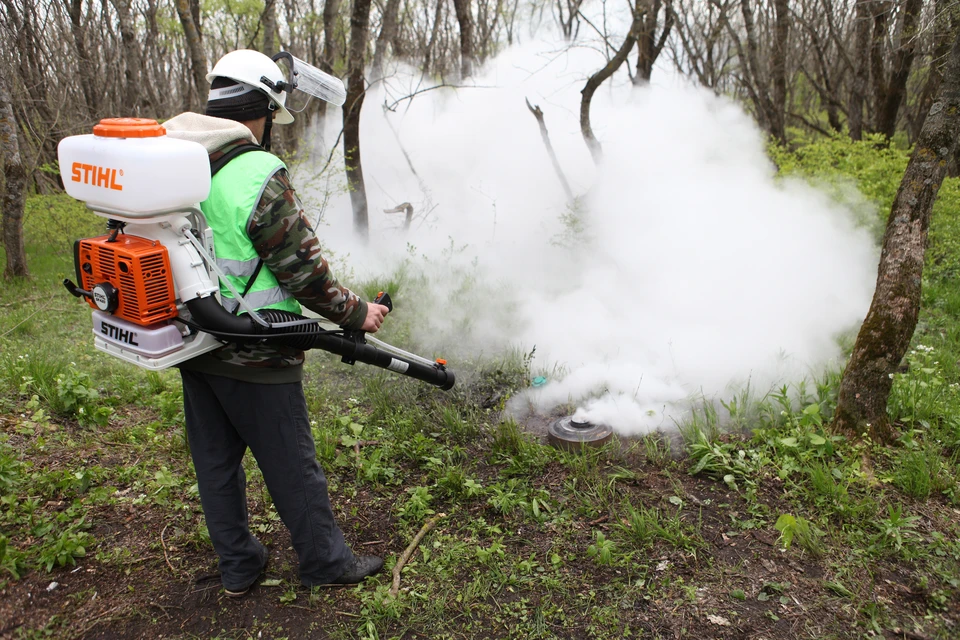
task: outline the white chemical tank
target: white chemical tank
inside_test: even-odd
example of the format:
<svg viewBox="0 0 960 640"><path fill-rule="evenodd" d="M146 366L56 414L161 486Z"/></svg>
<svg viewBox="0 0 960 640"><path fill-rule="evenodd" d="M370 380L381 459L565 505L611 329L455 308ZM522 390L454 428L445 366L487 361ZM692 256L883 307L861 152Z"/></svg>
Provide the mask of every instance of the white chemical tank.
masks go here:
<svg viewBox="0 0 960 640"><path fill-rule="evenodd" d="M208 198L211 179L208 155L204 147L197 143L168 137L164 128L154 120L135 118L102 119L93 129L93 134L67 137L57 147L62 181L69 195L88 204L92 209L102 208L124 213L124 218L136 220L150 219L160 213L191 207Z"/></svg>

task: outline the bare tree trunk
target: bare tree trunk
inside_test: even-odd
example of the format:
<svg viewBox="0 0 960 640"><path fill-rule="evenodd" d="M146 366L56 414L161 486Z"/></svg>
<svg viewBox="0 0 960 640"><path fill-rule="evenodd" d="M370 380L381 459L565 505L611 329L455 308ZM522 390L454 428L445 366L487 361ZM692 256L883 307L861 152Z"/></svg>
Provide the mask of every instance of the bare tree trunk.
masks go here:
<svg viewBox="0 0 960 640"><path fill-rule="evenodd" d="M265 55L272 56L279 50L277 47L278 29L277 20L277 0L265 0L265 5L262 19L263 29L263 46L262 51Z"/></svg>
<svg viewBox="0 0 960 640"><path fill-rule="evenodd" d="M336 23L340 6L340 0L324 0L324 5L322 17L324 38L322 58L319 65L322 70L332 75L336 75L334 68L337 62L338 53L336 38ZM322 117L326 114L327 102L320 101L318 108L319 113Z"/></svg>
<svg viewBox="0 0 960 640"><path fill-rule="evenodd" d="M430 72L434 50L439 33L442 17L442 11L444 4L444 0L436 0L436 8L431 35L429 42L425 48L423 68L423 74L426 75Z"/></svg>
<svg viewBox="0 0 960 640"><path fill-rule="evenodd" d="M880 104L877 116L877 131L883 134L888 138L892 138L895 132L898 114L905 98L906 87L917 49L918 24L922 6L922 0L907 0L904 6L899 39L899 47L893 58L891 75L886 85L886 91Z"/></svg>
<svg viewBox="0 0 960 640"><path fill-rule="evenodd" d="M932 26L933 34L932 58L927 79L917 99L914 111L914 116L909 124L908 135L911 141L918 137L924 120L942 79L944 66L949 54L951 34L955 31L954 21L951 16L950 9L953 0L934 0L934 21Z"/></svg>
<svg viewBox="0 0 960 640"><path fill-rule="evenodd" d="M284 0L283 4L284 8L286 23L289 31L288 36L288 40L285 44L278 31L278 41L277 50L286 50L300 58L307 60L308 56L303 38L305 26L300 18L302 8L300 0ZM280 0L275 0L275 2L280 2Z"/></svg>
<svg viewBox="0 0 960 640"><path fill-rule="evenodd" d="M343 130L345 165L352 206L355 232L365 240L369 237L368 207L362 168L360 150L360 115L365 93L364 76L365 53L368 35L371 0L355 0L350 20L351 26L350 45L348 61L348 77L346 101L343 107Z"/></svg>
<svg viewBox="0 0 960 640"><path fill-rule="evenodd" d="M831 67L828 63L824 43L816 29L806 25L811 42L819 77L819 82L815 79L804 68L803 72L814 86L820 97L821 104L826 112L831 129L835 132L842 132L842 124L839 113L842 108ZM827 13L832 16L832 11Z"/></svg>
<svg viewBox="0 0 960 640"><path fill-rule="evenodd" d="M650 81L653 66L659 56L668 37L674 25L675 17L671 0L667 0L665 7L665 14L663 31L657 36L658 17L661 7L661 0L653 0L650 8L646 10L637 42L638 54L634 84L644 84Z"/></svg>
<svg viewBox="0 0 960 640"><path fill-rule="evenodd" d="M29 277L29 272L27 267L23 234L23 222L26 181L26 174L19 149L18 128L13 112L11 94L5 77L0 73L0 149L3 159L4 178L2 205L2 228L3 244L6 255L5 277Z"/></svg>
<svg viewBox="0 0 960 640"><path fill-rule="evenodd" d="M460 30L461 74L461 78L466 78L472 75L475 58L474 43L474 27L470 0L453 0L457 19L459 24Z"/></svg>
<svg viewBox="0 0 960 640"><path fill-rule="evenodd" d="M960 33L953 44L945 75L923 127L892 207L885 234L878 272L877 287L867 316L859 332L850 361L843 376L833 428L855 437L866 431L875 442L890 442L894 436L886 411L892 382L891 375L897 368L908 348L917 323L920 305L922 272L932 208L946 172L947 162L955 151L960 130Z"/></svg>
<svg viewBox="0 0 960 640"><path fill-rule="evenodd" d="M786 143L787 83L787 76L786 61L790 22L790 11L787 0L774 0L775 18L774 37L771 58L772 102L772 133L780 142Z"/></svg>
<svg viewBox="0 0 960 640"><path fill-rule="evenodd" d="M495 0L495 4L491 13L490 0L478 0L477 25L477 40L475 44L475 50L478 61L482 63L489 55L491 51L491 41L493 36L497 33L500 20L504 13L503 8L504 0Z"/></svg>
<svg viewBox="0 0 960 640"><path fill-rule="evenodd" d="M77 51L81 84L88 113L97 113L99 104L98 93L96 87L96 69L87 50L86 41L86 30L82 20L83 9L82 0L69 0L70 4L67 7L71 21L71 28L75 47Z"/></svg>
<svg viewBox="0 0 960 640"><path fill-rule="evenodd" d="M189 53L193 78L193 83L200 106L205 103L209 90L206 79L207 65L205 54L203 49L199 25L195 18L199 11L199 0L175 0L177 12L183 27Z"/></svg>
<svg viewBox="0 0 960 640"><path fill-rule="evenodd" d="M384 56L386 55L386 49L393 40L397 29L397 17L399 9L400 0L387 0L381 24L381 27L376 40L374 59L372 65L372 74L371 83L376 82L382 79L384 74L383 65Z"/></svg>
<svg viewBox="0 0 960 640"><path fill-rule="evenodd" d="M150 115L156 118L165 115L165 106L160 97L161 93L167 93L159 91L157 85L163 74L156 72L158 62L161 57L160 53L157 49L157 43L159 32L157 21L157 15L158 9L157 0L148 0L146 8L143 12L146 23L146 28L144 48L144 54L141 58L141 77L150 105ZM152 61L153 65L148 65L147 61ZM150 73L151 68L155 73Z"/></svg>
<svg viewBox="0 0 960 640"><path fill-rule="evenodd" d="M328 73L333 74L338 54L336 43L336 22L339 12L340 4L340 0L325 0L323 12L323 23L324 41L321 68Z"/></svg>
<svg viewBox="0 0 960 640"><path fill-rule="evenodd" d="M391 43L393 55L397 57L403 57L408 54L403 37L404 31L404 26L407 24L409 16L416 11L410 8L410 0L403 0L403 10L399 12L399 17L396 23L397 27L394 31Z"/></svg>
<svg viewBox="0 0 960 640"><path fill-rule="evenodd" d="M308 35L308 54L304 59L315 65L319 64L319 60L320 56L318 48L318 30L316 27L316 9L315 0L309 0L308 5L308 11L309 21L303 26Z"/></svg>
<svg viewBox="0 0 960 640"><path fill-rule="evenodd" d="M785 141L785 136L783 124L783 114L779 113L772 98L769 86L761 71L759 38L753 16L753 7L750 0L740 0L741 12L744 22L747 43L745 57L747 76L746 81L749 86L750 95L754 103L758 120L762 129L779 140Z"/></svg>
<svg viewBox="0 0 960 640"><path fill-rule="evenodd" d="M892 10L893 4L892 0L874 0L873 7L873 32L870 50L870 71L873 93L873 99L870 122L876 130L876 118L879 113L886 91L885 54L885 48L888 24L888 19Z"/></svg>
<svg viewBox="0 0 960 640"><path fill-rule="evenodd" d="M588 79L581 93L580 122L581 133L595 163L599 165L602 160L602 146L593 133L590 121L590 105L595 91L611 76L615 73L627 58L635 43L637 35L642 27L643 13L637 8L634 12L632 25L622 45L613 58L602 68Z"/></svg>
<svg viewBox="0 0 960 640"><path fill-rule="evenodd" d="M584 0L555 0L555 4L558 12L558 21L565 39L569 41L573 39L575 31L577 31L579 26L579 9ZM566 7L566 15L563 14Z"/></svg>
<svg viewBox="0 0 960 640"><path fill-rule="evenodd" d="M851 92L850 104L848 112L850 136L852 140L857 141L862 139L864 124L863 117L869 73L870 39L870 33L872 24L870 6L874 0L857 0L855 11L855 46L853 54L856 66Z"/></svg>
<svg viewBox="0 0 960 640"><path fill-rule="evenodd" d="M124 85L124 92L121 101L124 116L139 116L139 109L141 89L140 77L141 65L140 43L138 41L132 13L132 0L111 0L117 12L123 49Z"/></svg>

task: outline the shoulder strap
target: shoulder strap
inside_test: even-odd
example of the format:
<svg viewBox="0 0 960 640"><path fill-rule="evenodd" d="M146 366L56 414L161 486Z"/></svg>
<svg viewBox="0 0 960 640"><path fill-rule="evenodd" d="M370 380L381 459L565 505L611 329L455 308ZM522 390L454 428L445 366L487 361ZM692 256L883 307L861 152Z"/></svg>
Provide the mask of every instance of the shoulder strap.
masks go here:
<svg viewBox="0 0 960 640"><path fill-rule="evenodd" d="M260 273L264 263L262 257L258 262L256 267L253 273L248 280L247 284L240 296L243 299L249 292ZM234 311L234 315L238 315L241 309L238 305Z"/></svg>
<svg viewBox="0 0 960 640"><path fill-rule="evenodd" d="M210 160L211 173L211 177L215 176L219 171L231 161L238 156L251 151L261 151L264 149L259 145L249 142L237 146L216 160Z"/></svg>
<svg viewBox="0 0 960 640"><path fill-rule="evenodd" d="M210 160L211 173L211 177L215 176L219 171L231 161L242 154L263 149L260 145L248 142L237 146L216 160ZM259 260L254 272L248 280L247 284L244 290L241 294L241 298L245 296L249 292L257 278L263 266L263 259ZM234 313L238 313L240 309L239 305Z"/></svg>

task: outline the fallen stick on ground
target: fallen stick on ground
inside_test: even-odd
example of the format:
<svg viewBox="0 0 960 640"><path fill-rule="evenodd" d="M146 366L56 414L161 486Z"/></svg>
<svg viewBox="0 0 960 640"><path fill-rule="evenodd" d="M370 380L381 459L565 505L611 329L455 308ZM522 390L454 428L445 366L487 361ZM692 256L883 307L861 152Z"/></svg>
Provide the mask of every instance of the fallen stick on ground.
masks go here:
<svg viewBox="0 0 960 640"><path fill-rule="evenodd" d="M438 521L447 514L439 513L427 522L423 526L408 546L401 555L393 569L393 580L391 588L389 592L390 596L397 597L399 591L401 571L403 567L409 560L411 556L425 535L434 528Z"/></svg>
<svg viewBox="0 0 960 640"><path fill-rule="evenodd" d="M161 532L160 536L163 549L164 557L167 565L171 571L175 575L179 575L176 570L170 562L167 552L167 548L164 539L164 534L166 530L168 525L166 525Z"/></svg>

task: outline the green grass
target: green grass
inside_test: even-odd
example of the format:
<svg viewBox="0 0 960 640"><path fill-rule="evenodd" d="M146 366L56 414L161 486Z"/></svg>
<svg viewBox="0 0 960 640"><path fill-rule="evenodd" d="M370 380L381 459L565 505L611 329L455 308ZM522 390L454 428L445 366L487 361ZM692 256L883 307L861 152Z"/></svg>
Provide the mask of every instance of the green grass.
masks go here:
<svg viewBox="0 0 960 640"><path fill-rule="evenodd" d="M276 585L259 588L270 613L241 632L228 614L207 616L202 637L282 636L275 620L324 621L323 633L342 638L433 637L705 637L731 630L704 620L709 613L768 637L852 637L903 627L928 637L951 637L960 603L960 491L960 297L954 285L960 250L960 208L943 208L956 200L956 180L946 182L934 219L920 326L902 372L894 375L889 411L902 436L891 448L830 433L840 372L761 395L748 387L718 402L701 402L679 428L685 440L678 451L660 433L575 454L546 447L501 412L508 398L530 383L532 353L523 350L457 363L458 387L446 394L368 367L346 368L330 355L311 353L304 383L318 457L327 474L337 516L351 540L363 540L372 526L387 546L387 570L426 519L446 513L404 568L400 598L389 597L390 573L362 588L338 592L297 588L294 559L285 554ZM177 372L148 373L109 359L93 350L88 307L67 294L59 282L72 274L71 240L100 232L99 221L62 197L30 199L26 224L32 279L3 284L0 327L0 590L26 589L33 579L63 581L75 562L110 577L113 594L134 584L156 596L212 558L183 432L182 397ZM779 159L786 171L819 180L856 181L877 207L864 209L880 220L904 160L903 152L833 140ZM398 311L385 340L417 349L402 304L424 286L410 266L365 284L361 291L397 293ZM268 544L282 539L283 529L255 463L247 457L251 527ZM84 598L76 596L62 613L31 619L21 636L62 635ZM123 538L124 523L132 512L165 524L142 539ZM470 296L469 272L454 296ZM167 635L180 635L178 618Z"/></svg>

